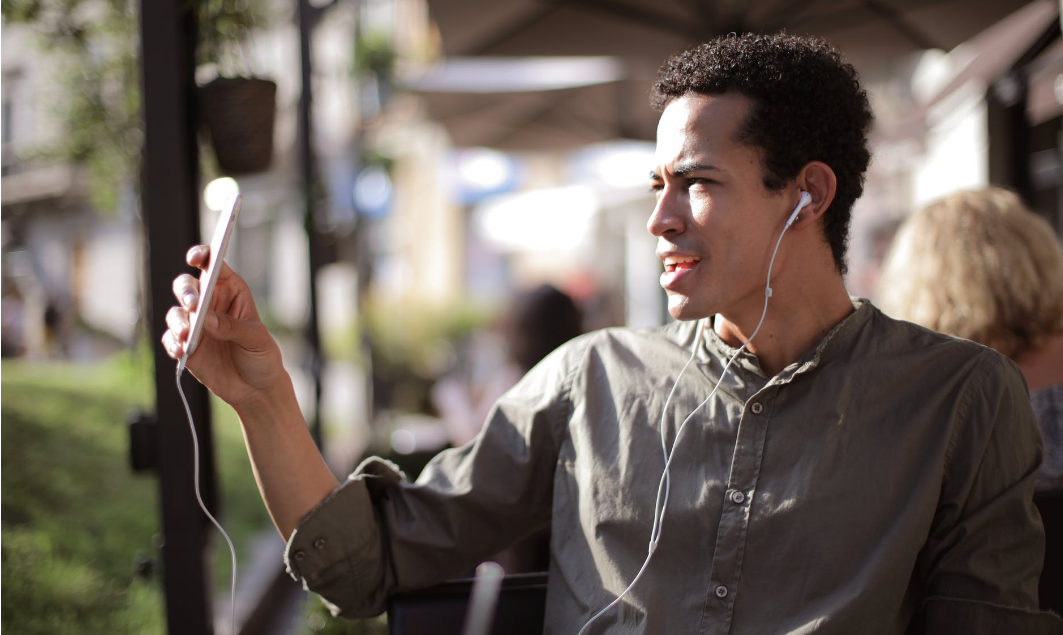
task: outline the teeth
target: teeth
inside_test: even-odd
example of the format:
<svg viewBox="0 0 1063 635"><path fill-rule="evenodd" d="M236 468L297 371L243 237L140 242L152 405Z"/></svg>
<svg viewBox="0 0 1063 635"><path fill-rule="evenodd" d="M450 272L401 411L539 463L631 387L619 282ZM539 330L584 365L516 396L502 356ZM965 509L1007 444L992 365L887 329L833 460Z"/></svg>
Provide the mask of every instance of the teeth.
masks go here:
<svg viewBox="0 0 1063 635"><path fill-rule="evenodd" d="M663 261L665 265L673 265L697 262L701 259L695 257L675 256L668 256Z"/></svg>

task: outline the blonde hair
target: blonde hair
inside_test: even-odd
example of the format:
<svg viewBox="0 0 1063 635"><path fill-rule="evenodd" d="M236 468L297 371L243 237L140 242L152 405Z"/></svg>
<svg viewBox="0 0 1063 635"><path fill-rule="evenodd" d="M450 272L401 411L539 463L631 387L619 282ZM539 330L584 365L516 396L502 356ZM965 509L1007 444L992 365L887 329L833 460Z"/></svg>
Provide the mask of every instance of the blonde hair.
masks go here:
<svg viewBox="0 0 1063 635"><path fill-rule="evenodd" d="M1063 251L1050 223L1027 209L1015 193L996 187L955 192L917 212L902 225L886 257L879 281L878 304L886 313L944 333L959 336L991 347L1012 358L1039 347L1043 337L1063 332Z"/></svg>

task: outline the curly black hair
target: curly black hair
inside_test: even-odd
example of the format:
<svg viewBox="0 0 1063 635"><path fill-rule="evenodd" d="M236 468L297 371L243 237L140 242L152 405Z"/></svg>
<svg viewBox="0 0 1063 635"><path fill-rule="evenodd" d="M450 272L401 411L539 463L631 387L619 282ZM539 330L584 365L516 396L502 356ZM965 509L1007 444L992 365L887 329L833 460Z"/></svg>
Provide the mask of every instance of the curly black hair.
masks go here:
<svg viewBox="0 0 1063 635"><path fill-rule="evenodd" d="M864 176L871 158L867 137L873 118L866 91L861 87L855 67L842 61L840 53L822 39L781 34L768 35L727 35L670 57L658 72L650 104L660 113L673 100L691 93L710 95L737 92L751 98L754 104L739 134L739 141L763 150L764 185L775 191L792 181L807 163L816 159L830 166L837 176L837 192L825 216L825 235L840 273L846 273L845 257L853 205L863 192Z"/></svg>

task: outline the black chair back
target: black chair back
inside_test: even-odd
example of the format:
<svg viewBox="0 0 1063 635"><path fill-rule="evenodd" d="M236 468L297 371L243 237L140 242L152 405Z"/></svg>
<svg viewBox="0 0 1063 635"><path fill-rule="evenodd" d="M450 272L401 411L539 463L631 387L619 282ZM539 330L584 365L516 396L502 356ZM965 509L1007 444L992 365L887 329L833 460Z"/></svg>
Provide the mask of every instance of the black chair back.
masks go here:
<svg viewBox="0 0 1063 635"><path fill-rule="evenodd" d="M469 602L473 578L449 581L423 590L393 595L387 605L389 635L461 635ZM541 635L544 627L547 573L506 575L502 583L491 635Z"/></svg>
<svg viewBox="0 0 1063 635"><path fill-rule="evenodd" d="M1063 491L1035 492L1034 501L1041 515L1045 533L1045 554L1043 568L1039 586L1040 605L1042 609L1050 609L1063 615Z"/></svg>

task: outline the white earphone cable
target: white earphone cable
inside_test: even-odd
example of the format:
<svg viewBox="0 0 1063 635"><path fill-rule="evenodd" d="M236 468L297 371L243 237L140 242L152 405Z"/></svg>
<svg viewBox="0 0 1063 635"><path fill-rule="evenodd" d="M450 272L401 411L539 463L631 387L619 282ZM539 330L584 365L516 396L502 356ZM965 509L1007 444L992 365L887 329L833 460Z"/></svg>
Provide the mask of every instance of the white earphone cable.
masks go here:
<svg viewBox="0 0 1063 635"><path fill-rule="evenodd" d="M193 467L195 496L200 507L204 513L223 536L229 548L232 562L230 615L231 621L231 634L236 635L235 620L235 598L237 567L237 561L235 548L229 536L222 526L209 511L203 501L201 496L199 478L199 449L198 438L189 405L181 384L181 378L184 368L183 362L178 364L176 376L176 383L188 420L193 443Z"/></svg>
<svg viewBox="0 0 1063 635"><path fill-rule="evenodd" d="M782 239L799 211L806 201L802 199L780 233L769 262L763 310L759 320L752 334L732 356L724 367L719 379L709 395L695 408L690 412L678 428L670 451L666 451L665 423L668 407L681 378L696 356L701 343L704 326L699 323L691 355L677 377L662 408L661 427L662 450L664 454L665 462L655 502L654 518L646 558L636 575L631 582L615 599L589 619L577 634L583 635L591 624L603 614L620 602L623 597L630 592L646 570L659 542L670 491L670 482L669 469L680 437L687 424L702 407L711 400L718 389L732 364L758 333L765 319L769 300L772 295L772 290L770 284L772 268Z"/></svg>

